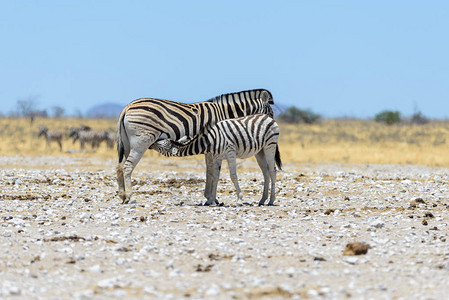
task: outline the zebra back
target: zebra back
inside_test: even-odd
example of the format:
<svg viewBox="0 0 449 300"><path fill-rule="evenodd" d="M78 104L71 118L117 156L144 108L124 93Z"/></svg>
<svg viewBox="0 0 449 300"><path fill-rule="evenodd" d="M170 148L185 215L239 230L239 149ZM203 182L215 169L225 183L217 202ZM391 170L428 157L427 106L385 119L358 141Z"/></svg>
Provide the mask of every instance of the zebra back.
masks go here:
<svg viewBox="0 0 449 300"><path fill-rule="evenodd" d="M168 134L170 138L178 139L183 136L195 136L206 124L214 124L221 120L240 117L260 113L265 113L272 116L273 114L270 104L274 103L270 92L266 90L252 90L235 93L225 94L204 102L198 102L190 104L177 102L168 100L145 98L136 100L127 106L126 113L127 122L143 127L156 129L164 133Z"/></svg>

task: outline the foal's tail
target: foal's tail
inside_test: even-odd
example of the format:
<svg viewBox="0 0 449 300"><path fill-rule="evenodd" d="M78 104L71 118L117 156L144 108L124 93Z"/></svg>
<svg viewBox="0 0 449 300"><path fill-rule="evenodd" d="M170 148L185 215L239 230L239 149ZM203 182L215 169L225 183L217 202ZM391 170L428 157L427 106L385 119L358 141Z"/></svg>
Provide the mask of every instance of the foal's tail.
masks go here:
<svg viewBox="0 0 449 300"><path fill-rule="evenodd" d="M280 171L281 169L282 171L282 163L281 159L278 145L276 145L275 160L276 164Z"/></svg>

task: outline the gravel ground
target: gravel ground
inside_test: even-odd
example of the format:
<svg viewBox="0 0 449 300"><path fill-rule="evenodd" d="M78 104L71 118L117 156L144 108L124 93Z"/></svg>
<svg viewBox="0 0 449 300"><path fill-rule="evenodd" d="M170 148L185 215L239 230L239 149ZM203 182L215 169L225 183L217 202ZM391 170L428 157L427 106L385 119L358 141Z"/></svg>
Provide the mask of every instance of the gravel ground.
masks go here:
<svg viewBox="0 0 449 300"><path fill-rule="evenodd" d="M133 175L137 198L137 203L122 206L117 196L114 167L116 161L92 157L49 156L45 157L0 157L0 298L79 299L102 298L215 298L219 299L306 298L399 298L444 299L449 293L449 261L448 234L449 212L449 169L418 166L381 165L285 165L285 171L278 174L276 207L255 207L261 194L262 176L254 162L246 161L240 164L239 175L245 203L237 203L233 186L225 168L220 182L218 196L224 207L200 207L205 177L202 160L145 157ZM346 244L359 241L370 246L366 255L344 255Z"/></svg>

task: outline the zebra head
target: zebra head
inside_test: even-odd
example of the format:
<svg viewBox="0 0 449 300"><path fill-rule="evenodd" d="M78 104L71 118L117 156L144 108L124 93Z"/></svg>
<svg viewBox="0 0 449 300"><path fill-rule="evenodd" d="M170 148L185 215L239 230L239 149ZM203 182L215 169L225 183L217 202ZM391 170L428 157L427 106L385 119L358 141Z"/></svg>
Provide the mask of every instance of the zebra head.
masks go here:
<svg viewBox="0 0 449 300"><path fill-rule="evenodd" d="M163 155L168 157L177 155L178 150L176 146L175 148L175 146L170 139L162 139L157 141L149 148L152 149L153 149L157 151Z"/></svg>
<svg viewBox="0 0 449 300"><path fill-rule="evenodd" d="M266 114L272 118L274 117L274 114L271 104L274 104L273 98L271 92L270 92L267 90L262 90L260 96L260 97L262 101L261 113Z"/></svg>
<svg viewBox="0 0 449 300"><path fill-rule="evenodd" d="M48 128L44 126L40 126L39 129L38 137L42 136L42 135L46 136L48 131Z"/></svg>

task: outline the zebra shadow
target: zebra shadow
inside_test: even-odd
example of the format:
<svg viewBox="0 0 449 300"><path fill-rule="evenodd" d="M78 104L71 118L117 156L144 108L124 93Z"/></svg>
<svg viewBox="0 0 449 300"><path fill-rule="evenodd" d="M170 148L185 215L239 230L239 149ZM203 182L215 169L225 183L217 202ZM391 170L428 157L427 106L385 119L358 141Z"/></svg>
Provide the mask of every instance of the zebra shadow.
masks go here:
<svg viewBox="0 0 449 300"><path fill-rule="evenodd" d="M217 208L226 207L230 208L245 207L275 207L280 206L276 204L268 205L260 205L256 202L257 203L252 203L246 202L234 204L225 204L224 202L220 202L217 204L209 205L205 205L201 202L197 204L191 203L186 203L182 201L173 205L177 206L181 206L180 207L184 206L193 207L204 207Z"/></svg>

